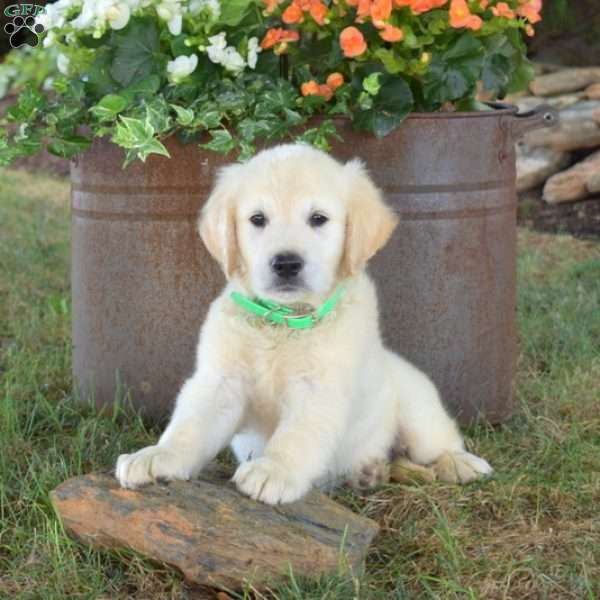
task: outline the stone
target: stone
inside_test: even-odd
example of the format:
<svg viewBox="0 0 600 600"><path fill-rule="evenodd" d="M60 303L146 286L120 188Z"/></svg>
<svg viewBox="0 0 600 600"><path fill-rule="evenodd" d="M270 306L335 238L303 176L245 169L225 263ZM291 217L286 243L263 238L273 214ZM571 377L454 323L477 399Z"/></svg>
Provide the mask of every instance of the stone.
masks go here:
<svg viewBox="0 0 600 600"><path fill-rule="evenodd" d="M596 123L600 124L600 109L593 112L592 118Z"/></svg>
<svg viewBox="0 0 600 600"><path fill-rule="evenodd" d="M594 83L596 84L592 84L585 89L584 93L587 98L591 99L600 100L600 83Z"/></svg>
<svg viewBox="0 0 600 600"><path fill-rule="evenodd" d="M586 179L585 185L587 189L590 194L595 194L600 193L600 168L598 171L594 173Z"/></svg>
<svg viewBox="0 0 600 600"><path fill-rule="evenodd" d="M535 108L541 105L547 105L560 110L564 109L576 104L582 100L583 96L582 94L567 94L549 98L545 98L534 96L524 96L516 98L513 101L505 100L509 103L514 104L519 108L519 112L526 112Z"/></svg>
<svg viewBox="0 0 600 600"><path fill-rule="evenodd" d="M570 151L580 149L600 147L600 129L599 124L590 119L588 120L572 121L560 123L558 127L546 129L538 129L527 133L524 139L525 143L531 147L546 147L558 151Z"/></svg>
<svg viewBox="0 0 600 600"><path fill-rule="evenodd" d="M593 116L596 111L600 109L600 100L583 100L560 110L559 117L561 122L583 120L593 120Z"/></svg>
<svg viewBox="0 0 600 600"><path fill-rule="evenodd" d="M115 549L131 549L149 558L177 568L190 583L224 589L239 589L246 581L259 588L270 582L286 579L291 567L296 576L316 577L322 574L333 573L339 568L342 548L346 563L355 570L360 570L369 544L378 531L378 525L373 521L352 512L318 491L313 491L303 500L292 504L273 507L254 501L238 492L223 475L210 473L196 480L154 484L138 490L122 489L112 475L96 473L70 479L57 487L49 496L67 531L79 539L94 546Z"/></svg>
<svg viewBox="0 0 600 600"><path fill-rule="evenodd" d="M570 68L547 74L536 77L530 84L530 89L533 94L537 96L549 96L582 90L590 85L594 83L600 83L600 67L588 67L584 68Z"/></svg>
<svg viewBox="0 0 600 600"><path fill-rule="evenodd" d="M587 197L589 193L585 182L600 171L600 152L596 152L581 161L565 171L556 174L550 177L546 182L543 192L543 197L546 202L551 203L558 203L579 200Z"/></svg>
<svg viewBox="0 0 600 600"><path fill-rule="evenodd" d="M519 143L516 148L517 154L516 169L517 167L517 191L522 192L537 187L544 183L546 179L555 173L566 167L570 159L569 153L542 147L532 148L523 143Z"/></svg>

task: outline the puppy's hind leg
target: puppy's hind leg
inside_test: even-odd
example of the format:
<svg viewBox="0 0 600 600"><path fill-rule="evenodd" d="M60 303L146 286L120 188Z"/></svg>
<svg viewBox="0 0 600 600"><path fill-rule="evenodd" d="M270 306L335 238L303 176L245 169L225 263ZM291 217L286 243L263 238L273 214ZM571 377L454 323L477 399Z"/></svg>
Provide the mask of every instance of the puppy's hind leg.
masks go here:
<svg viewBox="0 0 600 600"><path fill-rule="evenodd" d="M492 473L492 468L485 460L466 451L462 437L455 422L448 414L443 406L437 389L427 376L405 360L389 352L390 362L390 378L394 385L394 392L398 399L398 441L395 449L398 454L405 453L411 460L420 465L431 465L437 477L442 481L466 483Z"/></svg>

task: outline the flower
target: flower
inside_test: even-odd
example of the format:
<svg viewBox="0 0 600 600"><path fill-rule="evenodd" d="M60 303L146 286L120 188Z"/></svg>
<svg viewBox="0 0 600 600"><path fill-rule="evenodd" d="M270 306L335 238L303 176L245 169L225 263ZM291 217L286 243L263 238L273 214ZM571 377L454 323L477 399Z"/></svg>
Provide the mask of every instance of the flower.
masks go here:
<svg viewBox="0 0 600 600"><path fill-rule="evenodd" d="M518 16L525 17L531 24L539 22L541 19L540 12L542 8L542 0L519 0L520 6L516 9L516 13Z"/></svg>
<svg viewBox="0 0 600 600"><path fill-rule="evenodd" d="M262 49L267 49L279 44L287 44L287 42L299 41L299 33L295 31L285 30L281 28L273 28L268 30L260 44Z"/></svg>
<svg viewBox="0 0 600 600"><path fill-rule="evenodd" d="M209 59L214 63L220 64L223 58L224 52L227 46L226 37L226 33L223 32L216 35L212 36L208 38L209 45L206 50L208 55Z"/></svg>
<svg viewBox="0 0 600 600"><path fill-rule="evenodd" d="M179 0L163 0L156 6L156 11L159 17L166 22L170 33L175 36L180 34L182 30L182 14L183 12Z"/></svg>
<svg viewBox="0 0 600 600"><path fill-rule="evenodd" d="M131 12L128 4L114 0L100 0L96 6L96 11L97 17L101 20L105 20L112 29L117 30L123 29L129 22Z"/></svg>
<svg viewBox="0 0 600 600"><path fill-rule="evenodd" d="M340 43L344 56L351 58L361 55L368 49L363 34L354 26L344 28L340 35Z"/></svg>
<svg viewBox="0 0 600 600"><path fill-rule="evenodd" d="M259 44L257 37L253 37L248 40L247 61L248 66L252 69L255 69L258 57L258 53L260 53L262 49Z"/></svg>
<svg viewBox="0 0 600 600"><path fill-rule="evenodd" d="M322 26L325 22L325 18L327 14L327 6L320 0L311 0L310 4L309 13L316 23Z"/></svg>
<svg viewBox="0 0 600 600"><path fill-rule="evenodd" d="M506 2L499 2L497 5L491 8L492 13L496 16L511 19L515 18L515 12L510 8Z"/></svg>
<svg viewBox="0 0 600 600"><path fill-rule="evenodd" d="M451 4L449 13L450 19L450 25L455 28L465 28L475 30L481 29L482 19L478 16L471 13L465 0L451 0Z"/></svg>
<svg viewBox="0 0 600 600"><path fill-rule="evenodd" d="M321 84L323 85L319 85L319 95L323 97L327 101L329 101L333 96L334 91L326 84Z"/></svg>
<svg viewBox="0 0 600 600"><path fill-rule="evenodd" d="M404 37L404 32L399 28L385 23L383 30L379 34L382 39L388 42L396 42L401 41Z"/></svg>
<svg viewBox="0 0 600 600"><path fill-rule="evenodd" d="M391 15L392 9L392 0L375 0L372 4L370 8L370 15L374 23L388 19Z"/></svg>
<svg viewBox="0 0 600 600"><path fill-rule="evenodd" d="M211 14L212 18L216 20L220 16L221 12L221 6L219 0L190 0L188 7L188 11L190 14L195 16L204 11L206 11Z"/></svg>
<svg viewBox="0 0 600 600"><path fill-rule="evenodd" d="M274 12L279 5L283 0L262 0L263 4L267 5L266 6L265 11L268 14Z"/></svg>
<svg viewBox="0 0 600 600"><path fill-rule="evenodd" d="M326 84L334 91L344 83L344 78L342 74L338 72L334 72L327 77Z"/></svg>
<svg viewBox="0 0 600 600"><path fill-rule="evenodd" d="M57 56L57 68L60 73L68 77L70 71L69 66L70 68L70 62L69 58L65 55L60 52Z"/></svg>
<svg viewBox="0 0 600 600"><path fill-rule="evenodd" d="M246 62L242 56L234 46L227 46L226 33L222 32L214 36L211 36L208 40L210 44L207 48L206 51L211 62L222 65L227 70L233 73L237 74L244 70L246 66ZM257 59L256 54L257 51L255 46L257 42L257 38L251 38L255 41L251 44L254 49L253 54L253 59L254 67ZM251 46L249 40L249 56Z"/></svg>
<svg viewBox="0 0 600 600"><path fill-rule="evenodd" d="M304 12L296 2L292 2L285 10L282 15L282 21L287 24L293 24L302 22L304 19Z"/></svg>
<svg viewBox="0 0 600 600"><path fill-rule="evenodd" d="M301 92L303 96L314 95L319 95L319 85L315 80L311 80L307 82L304 82L301 86Z"/></svg>
<svg viewBox="0 0 600 600"><path fill-rule="evenodd" d="M177 57L176 59L167 63L167 72L169 81L175 84L179 83L194 71L198 64L198 56L194 54L189 56L182 55Z"/></svg>
<svg viewBox="0 0 600 600"><path fill-rule="evenodd" d="M532 37L536 34L535 33L534 29L531 24L527 24L525 28L526 35L530 37Z"/></svg>

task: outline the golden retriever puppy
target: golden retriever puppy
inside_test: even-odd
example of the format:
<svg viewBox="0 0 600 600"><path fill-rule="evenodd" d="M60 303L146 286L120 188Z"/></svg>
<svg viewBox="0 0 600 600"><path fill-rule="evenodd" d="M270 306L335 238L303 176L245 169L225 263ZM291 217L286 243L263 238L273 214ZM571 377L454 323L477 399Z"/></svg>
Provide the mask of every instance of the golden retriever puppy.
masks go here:
<svg viewBox="0 0 600 600"><path fill-rule="evenodd" d="M158 479L187 479L193 477L229 443L240 463L232 481L249 497L271 504L296 501L313 487L349 479L368 486L384 479L390 456L402 453L419 465L432 465L441 479L466 482L492 472L487 462L466 451L456 424L445 411L434 384L422 372L383 346L379 333L377 300L373 282L364 270L367 262L388 240L398 221L358 160L342 165L330 156L303 144L279 146L262 152L244 164L234 164L223 169L200 218L199 232L210 253L221 265L229 283L212 304L199 336L196 372L182 385L170 423L156 445L119 457L115 474L123 487L134 488Z"/></svg>

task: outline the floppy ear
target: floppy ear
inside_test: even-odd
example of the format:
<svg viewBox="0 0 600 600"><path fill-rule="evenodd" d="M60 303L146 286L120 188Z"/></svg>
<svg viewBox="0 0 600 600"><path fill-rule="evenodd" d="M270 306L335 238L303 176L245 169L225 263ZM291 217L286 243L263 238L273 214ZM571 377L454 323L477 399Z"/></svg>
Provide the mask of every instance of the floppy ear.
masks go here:
<svg viewBox="0 0 600 600"><path fill-rule="evenodd" d="M383 201L381 193L370 179L361 161L355 159L349 162L345 166L349 197L347 215L345 245L341 263L341 269L343 277L353 275L363 269L370 258L385 245L399 221L398 217Z"/></svg>
<svg viewBox="0 0 600 600"><path fill-rule="evenodd" d="M232 165L219 170L216 186L201 211L198 229L203 242L212 256L219 262L227 279L231 278L239 266L234 202L236 197L238 179L236 172L240 165Z"/></svg>

